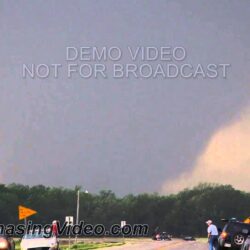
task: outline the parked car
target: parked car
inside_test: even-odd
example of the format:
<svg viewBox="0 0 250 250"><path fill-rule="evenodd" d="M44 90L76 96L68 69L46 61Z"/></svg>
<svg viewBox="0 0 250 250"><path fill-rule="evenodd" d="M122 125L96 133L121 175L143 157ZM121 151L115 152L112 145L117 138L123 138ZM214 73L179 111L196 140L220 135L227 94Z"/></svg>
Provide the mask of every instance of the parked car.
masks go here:
<svg viewBox="0 0 250 250"><path fill-rule="evenodd" d="M21 246L21 250L33 250L37 249L42 250L57 250L59 249L59 245L57 239L54 235L50 235L46 234L42 231L40 232L37 231L33 232L29 232L23 236L20 246Z"/></svg>
<svg viewBox="0 0 250 250"><path fill-rule="evenodd" d="M12 237L10 237L6 235L0 233L0 250L15 250L15 243Z"/></svg>
<svg viewBox="0 0 250 250"><path fill-rule="evenodd" d="M219 250L232 248L230 249L240 249L244 243L250 232L250 224L237 221L238 220L234 219L232 220L228 220L226 224L223 229L222 233L220 235L218 240L219 246Z"/></svg>
<svg viewBox="0 0 250 250"><path fill-rule="evenodd" d="M186 236L182 238L184 239L182 240L189 241L196 241L196 239L192 236Z"/></svg>
<svg viewBox="0 0 250 250"><path fill-rule="evenodd" d="M248 238L247 238L242 246L241 250L250 250L250 236L249 234Z"/></svg>
<svg viewBox="0 0 250 250"><path fill-rule="evenodd" d="M172 240L172 236L168 234L165 232L156 232L158 233L154 233L152 239L155 240Z"/></svg>

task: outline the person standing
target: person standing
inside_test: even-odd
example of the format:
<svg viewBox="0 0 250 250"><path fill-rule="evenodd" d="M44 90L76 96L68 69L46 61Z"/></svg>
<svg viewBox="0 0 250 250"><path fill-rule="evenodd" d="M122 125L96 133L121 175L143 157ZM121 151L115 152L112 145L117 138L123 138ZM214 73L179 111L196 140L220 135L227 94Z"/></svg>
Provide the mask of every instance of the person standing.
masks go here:
<svg viewBox="0 0 250 250"><path fill-rule="evenodd" d="M215 250L213 249L217 250L218 246L218 230L216 226L216 225L213 224L212 220L208 220L207 222L206 220L206 223L208 227L207 229L208 235L209 250Z"/></svg>
<svg viewBox="0 0 250 250"><path fill-rule="evenodd" d="M55 237L58 237L58 223L55 219L52 223L52 232Z"/></svg>

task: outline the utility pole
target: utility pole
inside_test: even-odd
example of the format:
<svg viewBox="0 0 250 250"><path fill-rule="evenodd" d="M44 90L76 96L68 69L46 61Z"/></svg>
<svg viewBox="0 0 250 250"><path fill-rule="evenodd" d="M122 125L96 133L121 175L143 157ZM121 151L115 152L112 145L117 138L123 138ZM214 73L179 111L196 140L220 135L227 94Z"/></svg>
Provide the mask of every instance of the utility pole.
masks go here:
<svg viewBox="0 0 250 250"><path fill-rule="evenodd" d="M77 200L76 215L76 225L80 224L79 223L79 215L80 201L80 189L81 189L80 187L77 191ZM75 243L77 243L77 235L76 233L75 239ZM85 190L84 194L85 192L87 195L88 191L86 190Z"/></svg>
<svg viewBox="0 0 250 250"><path fill-rule="evenodd" d="M80 224L79 223L79 214L80 200L80 187L77 191L77 201L76 216L76 225ZM77 243L77 233L75 236L75 243Z"/></svg>
<svg viewBox="0 0 250 250"><path fill-rule="evenodd" d="M77 192L77 204L76 219L76 224L79 224L79 214L80 200L80 189L78 189Z"/></svg>

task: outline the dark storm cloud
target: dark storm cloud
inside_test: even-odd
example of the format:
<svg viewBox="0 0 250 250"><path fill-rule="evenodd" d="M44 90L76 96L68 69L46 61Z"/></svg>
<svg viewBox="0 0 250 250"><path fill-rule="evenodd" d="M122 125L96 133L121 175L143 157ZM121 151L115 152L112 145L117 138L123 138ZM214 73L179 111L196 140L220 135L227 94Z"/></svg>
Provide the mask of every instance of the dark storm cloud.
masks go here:
<svg viewBox="0 0 250 250"><path fill-rule="evenodd" d="M30 2L2 1L0 5L0 53L1 57L0 84L0 176L5 183L16 182L35 184L70 186L81 185L93 192L103 189L111 189L118 193L157 191L167 181L192 168L196 159L200 155L212 134L221 127L233 120L249 103L249 55L250 36L248 31L250 2L246 1L197 1L58 1L46 2L42 1ZM123 80L117 81L113 79L99 80L78 79L74 81L63 78L56 80L28 80L21 77L21 63L65 63L65 47L70 46L114 46L125 47L129 45L184 46L188 52L188 60L192 63L231 63L232 67L228 79L206 80Z"/></svg>

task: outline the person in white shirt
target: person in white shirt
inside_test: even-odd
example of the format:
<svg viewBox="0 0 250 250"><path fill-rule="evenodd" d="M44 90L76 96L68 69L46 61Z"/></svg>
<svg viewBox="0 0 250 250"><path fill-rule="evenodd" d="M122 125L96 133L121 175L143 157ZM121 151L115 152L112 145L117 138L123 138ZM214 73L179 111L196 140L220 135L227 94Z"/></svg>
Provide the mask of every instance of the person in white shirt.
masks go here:
<svg viewBox="0 0 250 250"><path fill-rule="evenodd" d="M215 250L213 249L217 250L218 246L218 235L219 235L217 227L213 224L212 220L208 220L207 222L206 220L206 224L208 225L207 233L208 231L208 236L209 250Z"/></svg>

